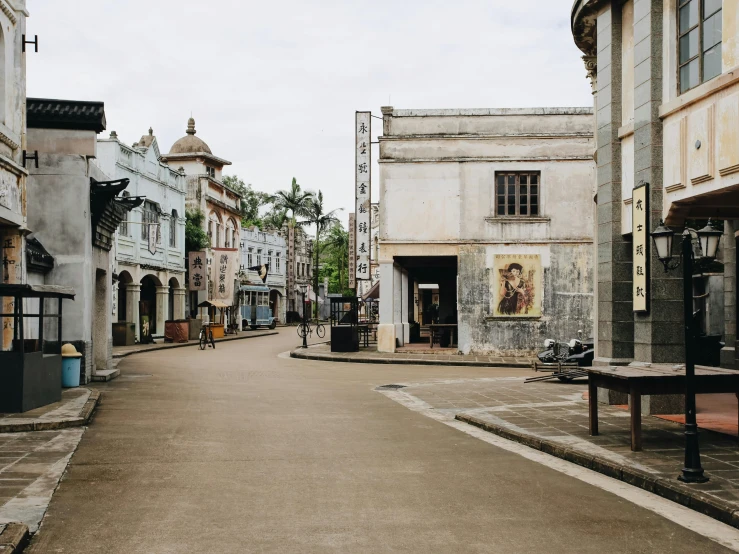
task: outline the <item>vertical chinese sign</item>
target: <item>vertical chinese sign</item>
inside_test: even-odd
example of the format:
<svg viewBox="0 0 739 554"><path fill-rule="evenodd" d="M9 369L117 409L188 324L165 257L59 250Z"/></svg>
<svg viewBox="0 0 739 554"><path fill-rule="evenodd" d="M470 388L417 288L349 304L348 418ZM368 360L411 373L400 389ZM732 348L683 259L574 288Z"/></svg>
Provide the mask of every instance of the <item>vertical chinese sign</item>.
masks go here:
<svg viewBox="0 0 739 554"><path fill-rule="evenodd" d="M348 287L352 289L356 288L356 240L355 217L355 213L349 213L349 235L348 258Z"/></svg>
<svg viewBox="0 0 739 554"><path fill-rule="evenodd" d="M189 291L203 291L207 289L206 255L205 251L188 252L189 284Z"/></svg>
<svg viewBox="0 0 739 554"><path fill-rule="evenodd" d="M632 202L632 225L633 247L633 312L649 312L648 304L649 298L648 294L649 266L649 195L649 185L645 183L634 188Z"/></svg>
<svg viewBox="0 0 739 554"><path fill-rule="evenodd" d="M356 142L355 195L356 272L355 273L357 281L370 280L371 224L371 155L371 112L356 112L355 122Z"/></svg>
<svg viewBox="0 0 739 554"><path fill-rule="evenodd" d="M238 249L222 248L213 248L214 253L212 268L212 280L214 284L213 288L212 299L220 301L229 306L233 305L234 295L235 267L237 267L237 261Z"/></svg>

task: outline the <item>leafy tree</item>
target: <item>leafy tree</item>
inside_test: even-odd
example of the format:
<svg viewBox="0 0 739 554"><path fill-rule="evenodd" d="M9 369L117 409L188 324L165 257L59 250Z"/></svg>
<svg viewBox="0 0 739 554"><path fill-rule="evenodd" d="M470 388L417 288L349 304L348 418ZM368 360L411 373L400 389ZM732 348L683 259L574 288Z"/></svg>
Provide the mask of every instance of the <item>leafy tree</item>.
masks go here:
<svg viewBox="0 0 739 554"><path fill-rule="evenodd" d="M205 249L210 243L208 235L203 229L203 224L205 217L203 213L199 210L186 210L185 240L186 252L195 251L199 251Z"/></svg>
<svg viewBox="0 0 739 554"><path fill-rule="evenodd" d="M269 197L269 200L277 210L291 213L290 222L292 226L296 226L296 217L305 217L307 216L310 203L313 193L309 191L303 191L294 177L290 189L277 191L273 196Z"/></svg>
<svg viewBox="0 0 739 554"><path fill-rule="evenodd" d="M322 191L319 190L317 195L313 195L309 200L304 216L307 220L299 224L306 226L311 225L315 225L316 230L314 246L315 259L314 274L314 290L317 295L318 289L319 271L318 271L321 246L321 233L325 232L329 227L338 221L336 213L344 208L339 208L326 213L324 211L324 201Z"/></svg>
<svg viewBox="0 0 739 554"><path fill-rule="evenodd" d="M255 190L251 184L247 184L236 175L233 176L223 176L223 182L241 195L240 208L242 227L250 227L254 224L261 229L264 224L260 216L260 209L270 202L270 194Z"/></svg>

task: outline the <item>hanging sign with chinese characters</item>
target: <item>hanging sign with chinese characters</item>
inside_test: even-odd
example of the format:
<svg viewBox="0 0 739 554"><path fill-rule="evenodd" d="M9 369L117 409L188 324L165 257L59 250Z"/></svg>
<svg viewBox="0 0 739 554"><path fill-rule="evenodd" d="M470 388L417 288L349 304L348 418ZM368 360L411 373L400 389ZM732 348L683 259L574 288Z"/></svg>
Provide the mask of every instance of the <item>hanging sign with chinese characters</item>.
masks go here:
<svg viewBox="0 0 739 554"><path fill-rule="evenodd" d="M213 285L212 300L218 300L229 306L233 305L234 295L234 282L236 273L238 249L222 248L214 248L213 253L212 276Z"/></svg>
<svg viewBox="0 0 739 554"><path fill-rule="evenodd" d="M649 311L648 297L649 283L649 241L650 237L649 230L649 183L642 183L633 189L632 208L633 265L633 311L645 313Z"/></svg>
<svg viewBox="0 0 739 554"><path fill-rule="evenodd" d="M188 252L189 285L189 291L202 291L207 289L206 253L203 251Z"/></svg>
<svg viewBox="0 0 739 554"><path fill-rule="evenodd" d="M355 199L356 267L356 280L370 280L371 225L371 215L370 211L371 197L371 112L356 112L355 130L356 134Z"/></svg>
<svg viewBox="0 0 739 554"><path fill-rule="evenodd" d="M349 281L348 285L350 289L356 289L356 283L356 240L355 217L355 213L349 213L349 235L348 258L348 271Z"/></svg>

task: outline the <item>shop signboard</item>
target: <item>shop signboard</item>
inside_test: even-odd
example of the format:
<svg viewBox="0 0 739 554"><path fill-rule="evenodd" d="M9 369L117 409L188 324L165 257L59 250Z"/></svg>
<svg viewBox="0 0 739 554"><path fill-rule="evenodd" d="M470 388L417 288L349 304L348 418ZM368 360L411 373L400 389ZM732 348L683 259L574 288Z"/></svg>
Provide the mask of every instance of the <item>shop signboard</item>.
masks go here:
<svg viewBox="0 0 739 554"><path fill-rule="evenodd" d="M649 231L649 184L642 183L633 189L632 206L632 226L633 248L632 278L633 288L633 312L648 313L649 299L649 258L650 254Z"/></svg>
<svg viewBox="0 0 739 554"><path fill-rule="evenodd" d="M371 226L371 112L361 112L357 111L355 117L355 137L356 143L355 162L355 249L356 265L355 274L357 280L370 280Z"/></svg>

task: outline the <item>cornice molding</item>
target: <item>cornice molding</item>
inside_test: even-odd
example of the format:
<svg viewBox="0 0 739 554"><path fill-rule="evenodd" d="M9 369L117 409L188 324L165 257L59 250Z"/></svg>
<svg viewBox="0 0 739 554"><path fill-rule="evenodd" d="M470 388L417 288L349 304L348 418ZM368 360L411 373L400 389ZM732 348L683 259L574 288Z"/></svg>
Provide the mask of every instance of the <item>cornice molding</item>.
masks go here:
<svg viewBox="0 0 739 554"><path fill-rule="evenodd" d="M11 21L14 25L17 23L18 19L15 13L16 10L8 5L5 0L0 0L0 9Z"/></svg>

